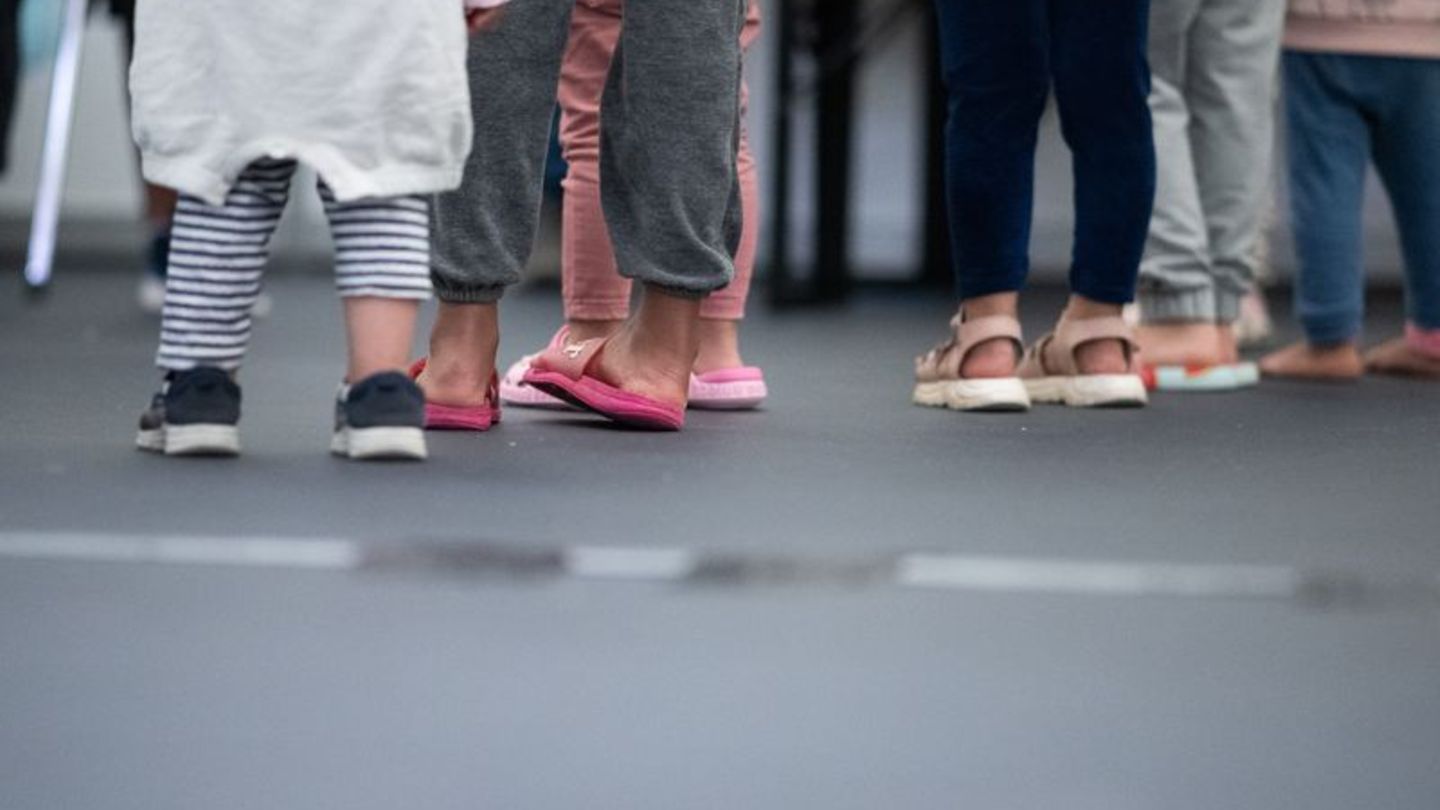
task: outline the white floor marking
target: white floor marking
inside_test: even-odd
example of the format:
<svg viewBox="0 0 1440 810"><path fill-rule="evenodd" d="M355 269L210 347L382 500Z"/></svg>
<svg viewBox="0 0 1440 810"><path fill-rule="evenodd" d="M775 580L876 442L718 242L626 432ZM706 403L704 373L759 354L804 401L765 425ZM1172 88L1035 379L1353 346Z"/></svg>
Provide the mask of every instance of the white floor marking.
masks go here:
<svg viewBox="0 0 1440 810"><path fill-rule="evenodd" d="M358 568L364 560L364 550L354 541L319 538L186 536L153 536L88 533L0 532L0 557L39 560L225 566L300 569L351 570Z"/></svg>
<svg viewBox="0 0 1440 810"><path fill-rule="evenodd" d="M670 547L648 548L573 546L559 549L454 541L402 540L379 545L351 539L294 537L158 536L94 533L0 532L0 559L11 559L343 571L427 568L487 574L559 575L575 579L668 582L701 581L739 585L882 583L909 589L935 589L966 592L1120 597L1233 598L1304 600L1384 596L1440 606L1440 576L1419 576L1403 581L1371 581L1358 572L1316 573L1289 566L1091 561L933 553L913 553L870 562L818 557L731 553L710 554L703 550ZM528 562L516 568L517 555Z"/></svg>
<svg viewBox="0 0 1440 810"><path fill-rule="evenodd" d="M1127 562L1093 562L923 554L902 556L895 575L899 585L917 588L942 588L955 590L1127 596L1164 595L1196 597L1221 596L1288 598L1298 596L1305 580L1298 570L1281 566L1199 565Z"/></svg>
<svg viewBox="0 0 1440 810"><path fill-rule="evenodd" d="M694 552L685 549L667 548L629 548L580 546L567 549L564 555L564 563L567 574L577 578L670 581L681 581L692 575L698 566L699 558Z"/></svg>

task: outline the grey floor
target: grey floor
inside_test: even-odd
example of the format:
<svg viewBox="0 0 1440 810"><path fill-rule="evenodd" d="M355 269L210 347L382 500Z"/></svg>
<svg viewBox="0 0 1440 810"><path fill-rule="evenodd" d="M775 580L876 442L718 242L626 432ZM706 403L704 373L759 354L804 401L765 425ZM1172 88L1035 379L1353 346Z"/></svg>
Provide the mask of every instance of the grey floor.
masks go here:
<svg viewBox="0 0 1440 810"><path fill-rule="evenodd" d="M37 306L5 293L0 312L0 538L71 535L99 544L149 537L348 539L381 549L442 548L424 566L347 572L0 557L0 808L37 808L1050 808L1416 808L1440 807L1440 611L1432 598L1386 598L1440 585L1440 386L1377 379L1346 387L1275 382L1237 396L1161 397L1148 411L965 416L907 406L909 359L941 333L947 306L912 295L869 293L847 309L756 315L746 330L748 356L766 367L775 396L760 414L697 414L683 435L640 435L608 429L584 417L511 411L489 436L436 435L427 466L348 465L324 454L342 348L336 307L324 278L277 278L275 315L260 327L246 383L245 457L236 461L161 460L130 449L132 422L152 389L154 324L131 311L128 276L78 273ZM463 555L469 549L549 550L576 545L693 549L739 561L780 557L816 566L924 551L1024 560L1287 567L1354 587L1331 601L900 589L880 582L803 581L678 585L525 577ZM506 304L506 359L540 345L559 317L551 292L520 293ZM1398 301L1382 295L1371 311L1376 338L1398 330ZM1060 299L1037 295L1029 326L1037 333Z"/></svg>

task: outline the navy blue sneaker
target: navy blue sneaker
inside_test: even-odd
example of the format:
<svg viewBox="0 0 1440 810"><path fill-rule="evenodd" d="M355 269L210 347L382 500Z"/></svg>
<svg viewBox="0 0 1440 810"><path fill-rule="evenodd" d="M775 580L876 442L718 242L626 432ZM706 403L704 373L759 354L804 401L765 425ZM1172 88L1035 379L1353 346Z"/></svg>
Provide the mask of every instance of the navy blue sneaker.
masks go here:
<svg viewBox="0 0 1440 810"><path fill-rule="evenodd" d="M427 457L427 448L423 430L425 402L423 392L408 375L397 372L382 372L352 385L342 385L337 398L335 428L331 446L332 453L352 459L378 459L421 460Z"/></svg>
<svg viewBox="0 0 1440 810"><path fill-rule="evenodd" d="M178 456L210 455L215 456L236 456L240 451L238 428L242 391L229 373L218 368L202 367L192 370L169 373L150 406L141 416L136 444L142 450Z"/></svg>

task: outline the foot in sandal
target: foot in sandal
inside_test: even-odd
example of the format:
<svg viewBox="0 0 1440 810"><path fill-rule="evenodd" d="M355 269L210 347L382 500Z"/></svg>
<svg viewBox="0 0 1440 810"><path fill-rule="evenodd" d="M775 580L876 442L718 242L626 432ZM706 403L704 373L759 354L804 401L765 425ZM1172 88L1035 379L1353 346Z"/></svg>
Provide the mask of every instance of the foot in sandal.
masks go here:
<svg viewBox="0 0 1440 810"><path fill-rule="evenodd" d="M969 318L962 312L951 319L951 338L917 359L915 365L916 383L911 399L916 405L974 412L1028 411L1031 401L1024 384L1016 375L1015 369L1023 350L1020 324L1014 316L1000 314Z"/></svg>
<svg viewBox="0 0 1440 810"><path fill-rule="evenodd" d="M689 384L688 399L690 408L704 410L755 410L768 398L768 388L761 368L744 365L738 350L738 322L702 319L700 324L701 346ZM525 377L539 353L525 356L510 366L500 383L500 398L507 404L527 408L550 409L569 409L574 406L523 383ZM611 335L622 326L624 322L602 321L579 321L562 326L547 347L547 351L569 344Z"/></svg>
<svg viewBox="0 0 1440 810"><path fill-rule="evenodd" d="M1054 332L1041 339L1027 351L1018 371L1033 401L1081 407L1139 407L1147 404L1148 397L1136 357L1137 348L1131 328L1120 315L1119 308L1074 299L1060 320Z"/></svg>
<svg viewBox="0 0 1440 810"><path fill-rule="evenodd" d="M1136 340L1141 348L1142 365L1141 372L1148 388L1155 390L1187 392L1235 391L1257 385L1261 375L1255 363L1241 362L1235 328L1231 325L1208 322L1163 322L1141 325L1136 330Z"/></svg>
<svg viewBox="0 0 1440 810"><path fill-rule="evenodd" d="M572 343L546 352L536 358L523 381L544 392L628 426L645 429L678 430L683 427L691 374L699 348L699 300L668 293L652 287L646 289L640 308L620 330L608 338Z"/></svg>

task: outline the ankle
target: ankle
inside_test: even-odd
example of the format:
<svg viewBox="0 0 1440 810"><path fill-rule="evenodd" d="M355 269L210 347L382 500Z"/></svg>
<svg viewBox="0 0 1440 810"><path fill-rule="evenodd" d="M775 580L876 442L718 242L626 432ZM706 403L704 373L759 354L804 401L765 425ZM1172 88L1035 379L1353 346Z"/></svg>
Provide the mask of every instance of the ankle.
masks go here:
<svg viewBox="0 0 1440 810"><path fill-rule="evenodd" d="M700 323L700 336L699 351L693 368L698 374L722 369L738 368L744 365L739 346L739 322L734 320L702 319Z"/></svg>
<svg viewBox="0 0 1440 810"><path fill-rule="evenodd" d="M494 370L499 344L498 310L494 304L461 304L441 303L429 343L429 356L424 377L432 382L464 387L487 385Z"/></svg>
<svg viewBox="0 0 1440 810"><path fill-rule="evenodd" d="M598 320L570 319L566 322L570 342L581 342L589 340L609 337L617 332L624 324L624 320Z"/></svg>
<svg viewBox="0 0 1440 810"><path fill-rule="evenodd" d="M972 319L995 316L1018 317L1019 294L1006 292L976 297L964 300L961 305L960 310L964 318Z"/></svg>
<svg viewBox="0 0 1440 810"><path fill-rule="evenodd" d="M1084 320L1111 317L1121 317L1123 312L1123 305L1098 301L1076 294L1070 296L1060 320Z"/></svg>

